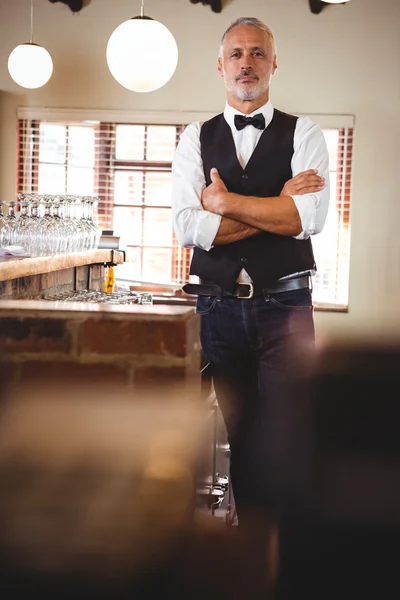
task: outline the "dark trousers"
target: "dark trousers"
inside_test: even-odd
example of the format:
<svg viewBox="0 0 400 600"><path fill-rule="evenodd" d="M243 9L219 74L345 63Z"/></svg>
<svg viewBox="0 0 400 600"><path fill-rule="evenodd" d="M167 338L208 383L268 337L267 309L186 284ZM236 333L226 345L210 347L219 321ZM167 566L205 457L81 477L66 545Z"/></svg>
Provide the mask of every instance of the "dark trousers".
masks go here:
<svg viewBox="0 0 400 600"><path fill-rule="evenodd" d="M297 498L304 484L303 476L306 471L307 452L302 437L304 429L301 425L306 416L306 375L311 365L314 346L314 328L311 290L304 289L246 300L198 296L197 311L201 316L201 343L204 356L210 363L216 397L225 422L231 454L230 475L239 523L259 522L260 518L276 518L288 502Z"/></svg>

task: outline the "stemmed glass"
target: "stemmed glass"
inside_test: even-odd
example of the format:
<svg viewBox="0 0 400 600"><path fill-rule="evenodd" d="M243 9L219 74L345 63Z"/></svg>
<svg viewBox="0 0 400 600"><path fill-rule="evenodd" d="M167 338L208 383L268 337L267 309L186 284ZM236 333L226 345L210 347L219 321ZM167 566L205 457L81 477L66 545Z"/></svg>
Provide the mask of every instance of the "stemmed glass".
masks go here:
<svg viewBox="0 0 400 600"><path fill-rule="evenodd" d="M89 248L93 249L98 247L101 235L101 231L93 217L94 211L94 204L99 199L92 196L85 196L86 208L86 221L90 228L91 233L90 238L90 244Z"/></svg>
<svg viewBox="0 0 400 600"><path fill-rule="evenodd" d="M94 228L95 232L95 243L94 248L98 248L99 246L100 240L102 233L102 231L94 217L94 208L96 203L98 205L100 198L96 197L92 197L92 200L90 216L93 228Z"/></svg>
<svg viewBox="0 0 400 600"><path fill-rule="evenodd" d="M3 203L0 203L0 248L8 244L8 238L6 238L6 234L7 230L5 223L5 217L3 211Z"/></svg>
<svg viewBox="0 0 400 600"><path fill-rule="evenodd" d="M80 251L84 249L84 238L86 229L83 222L79 216L81 203L81 197L77 195L67 195L66 199L69 206L69 216L74 233L73 251Z"/></svg>
<svg viewBox="0 0 400 600"><path fill-rule="evenodd" d="M99 199L93 196L63 195L43 195L31 193L19 193L16 201L5 201L0 204L0 246L19 244L33 256L49 256L60 253L90 250L98 247L101 235L101 231L94 218L94 205ZM3 204L8 204L8 215L4 215L2 209ZM16 217L15 208L17 201L20 207L20 214Z"/></svg>
<svg viewBox="0 0 400 600"><path fill-rule="evenodd" d="M58 231L58 220L53 218L52 211L53 196L49 195L45 195L42 200L42 203L44 207L44 214L40 221L40 255L51 256L58 253L59 244Z"/></svg>
<svg viewBox="0 0 400 600"><path fill-rule="evenodd" d="M74 196L65 195L63 196L59 196L60 205L61 209L61 214L63 221L63 227L65 239L65 252L69 253L76 251L76 227L73 218L71 218L71 208L74 201Z"/></svg>
<svg viewBox="0 0 400 600"><path fill-rule="evenodd" d="M15 213L15 209L16 201L3 201L3 205L6 204L8 205L8 213L6 217L4 217L4 224L2 228L3 245L13 245L15 242L15 230L17 219Z"/></svg>
<svg viewBox="0 0 400 600"><path fill-rule="evenodd" d="M29 229L28 233L29 237L28 247L29 251L32 256L38 256L40 253L40 226L41 218L39 214L40 203L39 205L40 195L30 194L28 195L30 206L30 210Z"/></svg>
<svg viewBox="0 0 400 600"><path fill-rule="evenodd" d="M87 216L87 206L88 208L87 196L80 196L80 203L81 215L79 221L79 234L81 237L81 241L80 250L87 250L91 249L92 237L93 231L89 223Z"/></svg>
<svg viewBox="0 0 400 600"><path fill-rule="evenodd" d="M75 215L75 202L76 196L72 195L65 195L65 208L64 221L69 232L68 241L68 252L74 252L79 250L78 230L79 224L78 220Z"/></svg>
<svg viewBox="0 0 400 600"><path fill-rule="evenodd" d="M57 240L56 253L63 253L67 251L67 244L68 242L66 229L64 225L64 200L62 196L57 196L52 198L53 206L53 220L55 224L55 233Z"/></svg>
<svg viewBox="0 0 400 600"><path fill-rule="evenodd" d="M25 250L29 250L29 228L30 218L28 210L29 204L27 194L18 194L18 198L20 206L20 215L15 224L14 239L15 244L22 246Z"/></svg>

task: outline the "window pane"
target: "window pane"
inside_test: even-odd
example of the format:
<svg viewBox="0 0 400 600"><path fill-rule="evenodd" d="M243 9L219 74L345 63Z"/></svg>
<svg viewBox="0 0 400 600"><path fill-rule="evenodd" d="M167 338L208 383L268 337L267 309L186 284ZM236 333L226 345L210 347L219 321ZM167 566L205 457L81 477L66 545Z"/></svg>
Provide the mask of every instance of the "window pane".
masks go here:
<svg viewBox="0 0 400 600"><path fill-rule="evenodd" d="M171 206L171 173L148 172L145 177L146 183L146 195L145 199L146 205Z"/></svg>
<svg viewBox="0 0 400 600"><path fill-rule="evenodd" d="M136 205L138 206L142 205L143 199L143 172L123 171L115 171L114 176L114 204Z"/></svg>
<svg viewBox="0 0 400 600"><path fill-rule="evenodd" d="M68 171L67 188L67 193L71 194L84 195L94 195L94 168L85 168L69 167Z"/></svg>
<svg viewBox="0 0 400 600"><path fill-rule="evenodd" d="M169 249L145 248L143 250L143 264L142 277L149 281L171 282L171 261L172 251Z"/></svg>
<svg viewBox="0 0 400 600"><path fill-rule="evenodd" d="M324 129L323 132L327 145L329 156L329 168L332 172L337 170L338 153L339 135L339 129Z"/></svg>
<svg viewBox="0 0 400 600"><path fill-rule="evenodd" d="M115 278L131 280L139 279L152 282L171 282L171 258L172 254L170 249L166 249L146 248L142 249L136 248L128 248L126 254L126 263L116 266Z"/></svg>
<svg viewBox="0 0 400 600"><path fill-rule="evenodd" d="M69 152L68 159L69 165L93 167L94 166L95 152L95 133L94 129L87 127L70 126L69 131L69 136L68 140L69 144Z"/></svg>
<svg viewBox="0 0 400 600"><path fill-rule="evenodd" d="M116 158L120 160L144 160L144 155L145 126L140 125L117 125L116 130Z"/></svg>
<svg viewBox="0 0 400 600"><path fill-rule="evenodd" d="M126 248L126 262L116 267L115 274L116 278L123 279L133 280L141 277L141 254L142 252L140 248Z"/></svg>
<svg viewBox="0 0 400 600"><path fill-rule="evenodd" d="M116 235L121 237L120 244L122 248L129 245L141 246L142 242L142 209L138 208L119 207L115 207L114 212L114 224L113 228Z"/></svg>
<svg viewBox="0 0 400 600"><path fill-rule="evenodd" d="M324 228L322 232L312 237L312 243L315 255L317 266L317 273L315 277L314 298L315 302L340 303L347 304L347 291L344 298L341 292L341 298L338 297L339 279L338 262L339 238L338 213L335 200L336 193L337 179L336 173L330 173L331 200ZM346 290L347 288L347 273L346 275Z"/></svg>
<svg viewBox="0 0 400 600"><path fill-rule="evenodd" d="M153 246L172 246L172 229L171 210L167 209L160 209L146 208L144 219L144 239L143 241L144 245Z"/></svg>
<svg viewBox="0 0 400 600"><path fill-rule="evenodd" d="M65 194L65 167L61 165L55 165L39 164L38 173L39 180L38 185L38 194Z"/></svg>
<svg viewBox="0 0 400 600"><path fill-rule="evenodd" d="M147 160L152 161L166 161L171 162L174 155L176 144L176 126L148 126L147 137Z"/></svg>
<svg viewBox="0 0 400 600"><path fill-rule="evenodd" d="M42 123L40 125L39 162L64 163L66 158L66 126Z"/></svg>

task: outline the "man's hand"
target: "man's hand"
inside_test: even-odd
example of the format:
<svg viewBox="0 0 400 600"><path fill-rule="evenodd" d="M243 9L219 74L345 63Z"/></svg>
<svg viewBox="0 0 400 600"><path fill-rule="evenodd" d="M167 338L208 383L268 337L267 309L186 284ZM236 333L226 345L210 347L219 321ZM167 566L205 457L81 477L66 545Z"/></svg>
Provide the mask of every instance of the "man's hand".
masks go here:
<svg viewBox="0 0 400 600"><path fill-rule="evenodd" d="M284 196L303 195L309 193L314 193L322 190L325 186L325 179L319 175L317 170L312 169L300 173L286 182L279 196Z"/></svg>
<svg viewBox="0 0 400 600"><path fill-rule="evenodd" d="M212 168L210 172L211 184L203 190L201 200L204 209L215 214L223 214L223 206L228 197L229 192L228 191L216 168Z"/></svg>

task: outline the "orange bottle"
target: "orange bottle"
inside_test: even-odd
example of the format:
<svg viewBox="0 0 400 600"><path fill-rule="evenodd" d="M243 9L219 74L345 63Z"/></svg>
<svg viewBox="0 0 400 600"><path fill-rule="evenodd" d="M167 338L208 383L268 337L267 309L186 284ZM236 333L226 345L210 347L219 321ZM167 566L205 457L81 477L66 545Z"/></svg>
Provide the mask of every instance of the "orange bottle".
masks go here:
<svg viewBox="0 0 400 600"><path fill-rule="evenodd" d="M114 266L110 266L108 269L107 277L104 284L104 292L108 293L112 293L114 291L115 279Z"/></svg>

